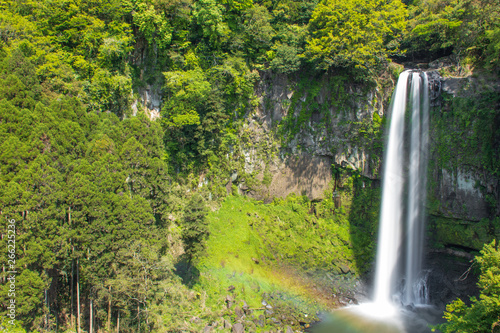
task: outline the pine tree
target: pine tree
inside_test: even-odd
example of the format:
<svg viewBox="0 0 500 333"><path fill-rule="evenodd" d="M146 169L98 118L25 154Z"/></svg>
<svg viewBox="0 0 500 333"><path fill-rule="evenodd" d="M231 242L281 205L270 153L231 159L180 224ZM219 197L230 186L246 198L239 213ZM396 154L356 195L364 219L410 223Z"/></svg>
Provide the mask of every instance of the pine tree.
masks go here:
<svg viewBox="0 0 500 333"><path fill-rule="evenodd" d="M190 200L184 211L183 222L183 228L182 237L184 242L186 254L189 262L190 262L200 253L205 249L205 243L209 235L208 223L206 219L207 211L204 200L199 194L195 194Z"/></svg>

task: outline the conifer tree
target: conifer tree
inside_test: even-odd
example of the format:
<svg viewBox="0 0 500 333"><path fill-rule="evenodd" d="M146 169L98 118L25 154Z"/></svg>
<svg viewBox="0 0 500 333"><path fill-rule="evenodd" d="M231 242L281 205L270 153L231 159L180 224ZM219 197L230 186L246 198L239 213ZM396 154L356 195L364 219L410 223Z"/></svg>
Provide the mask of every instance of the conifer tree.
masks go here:
<svg viewBox="0 0 500 333"><path fill-rule="evenodd" d="M200 194L195 194L190 200L184 211L183 222L183 228L182 237L184 242L186 255L190 263L198 254L204 250L206 240L209 235L208 223L206 219L207 211L204 201Z"/></svg>

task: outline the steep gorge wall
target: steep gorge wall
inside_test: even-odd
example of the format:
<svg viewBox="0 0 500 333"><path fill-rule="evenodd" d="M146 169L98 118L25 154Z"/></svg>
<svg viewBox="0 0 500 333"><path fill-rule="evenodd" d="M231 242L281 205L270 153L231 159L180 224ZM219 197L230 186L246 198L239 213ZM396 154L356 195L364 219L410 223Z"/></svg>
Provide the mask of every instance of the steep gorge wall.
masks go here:
<svg viewBox="0 0 500 333"><path fill-rule="evenodd" d="M260 104L253 113L248 115L247 124L243 127L249 137L242 149L245 156L245 170L253 173L261 182L254 186L241 186L253 197L269 201L274 197L284 197L290 193L306 195L313 200L321 200L333 190L332 166L350 170L370 179L380 180L384 140L384 123L389 107L390 98L401 67L392 64L391 70L380 77L376 85L356 85L340 75L328 75L318 78L303 76L291 77L267 72L261 74L261 80L256 89ZM448 110L454 107L453 100L462 96L473 99L484 91L500 91L497 81L479 76L466 75L452 76L438 64L430 64L429 73L434 92L431 113L431 138L429 174L429 209L430 217L429 232L431 245L437 247L448 246L479 250L484 243L499 235L498 217L499 197L499 179L478 159L472 160L467 156L489 153L469 146L452 146L462 136L475 136L474 131L464 132L456 124L456 116ZM498 113L498 105L491 105L492 109ZM450 162L449 154L456 157ZM261 154L264 146L267 153ZM450 142L449 136L455 137ZM471 119L471 127L475 120Z"/></svg>
<svg viewBox="0 0 500 333"><path fill-rule="evenodd" d="M318 200L323 198L332 181L332 166L355 170L367 178L374 179L379 178L383 136L381 130L384 113L395 82L394 76L387 73L377 85L366 86L350 84L345 76L326 75L319 77L298 76L291 78L284 75L263 72L256 88L259 104L255 111L248 115L244 130L251 136L243 150L245 157L245 169L260 174L257 178L262 180L267 177L264 185L252 189L249 194L260 199L269 199L275 196L285 197L292 192L301 195L306 195L313 200ZM262 159L259 150L263 145L273 152L265 163Z"/></svg>
<svg viewBox="0 0 500 333"><path fill-rule="evenodd" d="M436 246L455 247L467 249L480 250L484 243L500 237L500 188L498 162L498 155L500 151L500 140L498 132L500 124L500 107L499 103L500 83L496 77L487 72L477 73L450 70L446 63L437 61L430 67L435 67L444 77L440 77L442 91L432 111L431 120L431 146L429 202L430 239Z"/></svg>

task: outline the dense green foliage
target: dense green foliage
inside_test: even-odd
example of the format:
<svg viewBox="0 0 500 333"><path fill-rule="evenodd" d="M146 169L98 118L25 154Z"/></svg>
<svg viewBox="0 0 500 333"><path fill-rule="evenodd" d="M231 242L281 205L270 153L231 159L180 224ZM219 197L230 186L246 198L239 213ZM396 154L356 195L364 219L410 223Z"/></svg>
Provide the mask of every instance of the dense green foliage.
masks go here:
<svg viewBox="0 0 500 333"><path fill-rule="evenodd" d="M473 332L482 333L497 332L500 325L500 253L497 242L494 242L490 244L486 244L481 252L481 256L476 257L475 261L479 266L481 272L478 285L481 291L479 298L473 297L470 299L472 304L468 307L460 298L447 306L445 314L448 323L437 326L442 332L447 333L457 332L458 333Z"/></svg>
<svg viewBox="0 0 500 333"><path fill-rule="evenodd" d="M351 67L367 69L385 62L388 53L397 49L397 40L405 27L405 7L399 0L394 1L378 0L372 1L352 0L346 1L328 0L320 3L316 8L311 18L310 25L312 37L308 42L307 50L313 60L318 60L321 68L338 67Z"/></svg>
<svg viewBox="0 0 500 333"><path fill-rule="evenodd" d="M87 113L76 98L64 98L45 106L39 101L33 110L18 108L4 98L2 105L2 182L1 201L4 227L8 218L16 220L17 242L16 256L18 317L26 327L44 327L48 329L55 325L54 319L42 320L45 316L57 316L62 309L75 305L69 294L76 293L76 279L80 280L80 293L85 300L92 300L97 308L112 301L110 312L126 314L149 306L158 284L177 280L173 275L173 261L168 251L169 243L166 237L168 222L166 207L170 190L164 186L168 179L166 168L160 158L163 153L159 124L150 122L144 115L122 121L112 113ZM98 311L95 315L98 321L105 322L107 313ZM1 302L8 299L5 287ZM143 321L150 315L145 311ZM6 246L6 238L1 242Z"/></svg>
<svg viewBox="0 0 500 333"><path fill-rule="evenodd" d="M189 261L191 261L195 256L199 256L205 247L206 241L209 235L208 228L208 224L206 220L206 208L203 199L199 194L195 194L188 203L185 209L183 217L183 228L182 237L184 244L185 251Z"/></svg>
<svg viewBox="0 0 500 333"><path fill-rule="evenodd" d="M290 314L295 325L303 319L293 311L316 307L299 297L286 302L285 297L311 296L296 284L291 293L272 282L262 283L254 280L282 269L290 269L289 281L304 273L307 279L317 273L329 284L333 275L344 275L333 292L349 290L350 283L367 271L372 260L380 191L355 171L334 168L335 183L324 201L317 203L295 195L268 205L233 196L214 212L227 194L228 174L243 169L237 146L254 144L242 130L245 119L257 108L256 86L266 72L299 79L290 105L291 111L277 128L285 143L305 128L314 111L321 113L325 125L329 108L347 113L358 100L347 87L353 85L374 88L377 75L393 59L427 59L452 54L465 63L494 70L499 69L500 29L498 20L500 3L490 0L391 1L285 0L281 1L223 0L64 0L60 1L0 0L0 198L2 235L1 248L8 248L5 233L9 219L16 220L16 331L58 331L94 328L108 333L119 325L119 331L198 332L221 317L235 319L223 302L231 283L238 286L232 294L258 307L262 293L276 294L274 306ZM480 164L494 176L499 176L498 135L498 95L489 91L474 99L461 97L449 102L453 109L437 120L439 146L460 145L464 154L452 155L440 150L443 166L465 163ZM345 142L370 146L372 155L381 156L383 120L375 112L372 119L339 124L339 128L351 130ZM161 95L161 120L152 121L144 95ZM0 318L4 323L10 293L4 269L0 294ZM326 83L335 94L325 104L318 104L322 84L316 79L327 76ZM180 277L182 259L187 259L192 280L186 286ZM444 133L451 122L455 132L471 134L464 140ZM488 288L477 306L493 306ZM283 327L268 320L259 330ZM268 167L261 183L267 186L272 179ZM259 185L255 177L246 175L248 185ZM277 152L266 149L266 159Z"/></svg>
<svg viewBox="0 0 500 333"><path fill-rule="evenodd" d="M487 0L432 0L428 1L415 1L413 6L409 6L411 13L408 21L409 31L403 43L408 50L410 56L425 57L429 58L453 53L463 58L468 57L468 61L483 61L488 68L497 68L500 64L500 55L498 51L500 24L498 18L500 14L500 6L497 1Z"/></svg>

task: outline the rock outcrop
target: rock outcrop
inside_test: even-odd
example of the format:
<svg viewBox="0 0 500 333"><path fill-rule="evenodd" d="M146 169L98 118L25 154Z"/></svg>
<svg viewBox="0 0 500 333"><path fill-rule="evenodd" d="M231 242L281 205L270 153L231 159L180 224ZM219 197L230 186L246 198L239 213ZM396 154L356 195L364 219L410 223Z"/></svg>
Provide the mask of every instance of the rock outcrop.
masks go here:
<svg viewBox="0 0 500 333"><path fill-rule="evenodd" d="M271 201L273 197L285 197L291 193L306 195L312 200L322 200L331 188L331 166L355 170L365 177L378 180L381 175L384 139L382 122L388 117L389 104L396 77L387 72L380 78L375 86L365 87L340 80L334 75L310 79L311 84L307 87L307 78L295 79L282 75L266 72L261 74L261 80L255 89L260 102L254 113L249 114L244 128L248 141L243 149L245 174L254 174L260 185L240 184L240 190L259 200ZM477 95L485 84L484 78L469 75L441 77L440 63L448 71L446 59L439 63L427 64L425 70L429 76L431 104L431 130L429 180L430 211L432 215L447 219L456 224L473 223L466 228L480 228L471 235L479 239L478 244L484 243L488 238L482 226L475 223L495 215L491 200L496 201L496 207L500 207L500 188L498 179L479 165L460 165L449 167L440 162L441 156L436 152L455 148L437 147L443 143L436 139L440 134L432 123L450 108L449 98L444 99L443 94L453 97ZM477 248L456 239L456 245L473 248ZM438 243L453 244L452 240L437 239ZM499 82L490 85L490 89L500 90ZM401 67L391 65L393 70L402 71Z"/></svg>

